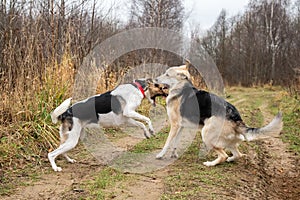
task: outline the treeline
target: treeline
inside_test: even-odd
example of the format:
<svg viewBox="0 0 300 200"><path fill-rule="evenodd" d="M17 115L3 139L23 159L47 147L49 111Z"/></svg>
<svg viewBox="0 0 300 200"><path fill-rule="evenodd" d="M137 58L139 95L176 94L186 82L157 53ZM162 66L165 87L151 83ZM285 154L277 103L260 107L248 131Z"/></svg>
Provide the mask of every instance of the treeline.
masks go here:
<svg viewBox="0 0 300 200"><path fill-rule="evenodd" d="M71 90L72 88L66 89L72 82L74 73L84 57L89 53L94 46L118 31L118 21L100 12L101 8L95 1L89 1L85 0L77 1L71 1L63 0L59 1L51 0L25 1L21 0L1 0L0 5L0 91L2 99L0 103L0 123L9 123L15 120L26 120L31 119L34 112L46 105L39 105L32 103L37 101L42 92L47 91L47 94L43 94L43 102L52 101L46 98L61 98L62 90ZM14 102L13 108L10 102Z"/></svg>
<svg viewBox="0 0 300 200"><path fill-rule="evenodd" d="M105 18L102 13L99 13L96 1L89 1L85 0L79 1L69 1L63 0L59 1L49 0L30 1L12 0L9 1L1 0L0 7L0 70L1 86L5 85L12 90L19 81L21 85L28 85L27 83L39 77L44 73L46 68L52 66L56 63L61 63L63 56L68 55L71 57L73 62L78 64L89 52L95 45L103 40L117 31L117 21Z"/></svg>
<svg viewBox="0 0 300 200"><path fill-rule="evenodd" d="M114 10L113 6L109 9L103 9L101 2L94 0L71 1L67 0L42 0L34 1L12 0L0 0L0 89L3 100L0 102L1 122L5 121L9 122L18 117L14 113L22 110L21 118L25 115L26 120L33 112L25 106L27 102L35 101L36 95L45 89L52 94L43 95L53 98L63 98L61 94L53 94L56 87L71 91L72 82L77 69L86 55L98 44L116 33L136 27L160 27L182 32L184 23L187 18L183 5L183 0L131 0L129 8L129 21L121 23L113 14ZM288 0L251 0L243 14L228 18L225 10L221 12L213 27L207 31L204 37L200 37L196 27L191 36L198 46L204 48L214 60L221 73L225 83L229 85L242 85L246 86L266 84L296 85L295 78L299 77L300 21L300 1L292 2ZM117 79L126 73L126 69L145 63L159 63L170 66L181 64L184 59L170 52L157 49L143 49L121 56L109 67L104 75L102 84L104 90L115 86ZM18 106L12 108L9 104L18 98Z"/></svg>
<svg viewBox="0 0 300 200"><path fill-rule="evenodd" d="M117 18L113 17L114 5L108 9L104 9L105 5L99 1L93 0L69 1L71 0L42 0L34 1L12 0L0 0L0 80L1 90L13 91L17 90L21 93L36 85L43 84L43 77L48 70L53 70L50 68L60 68L65 61L63 58L70 60L70 64L72 69L76 70L81 63L83 58L98 44L118 32L132 28L153 26L162 27L173 29L180 31L183 23L183 8L181 0L155 1L144 0L140 1L132 0L130 11L130 20L125 24L121 24ZM155 61L162 62L162 57L159 51L145 53L145 51L137 54L125 55L118 59L114 65L108 73L115 72L120 72L119 66L128 67L126 66ZM49 73L47 78L51 78L51 73ZM113 81L104 81L108 84ZM106 79L112 76L107 75Z"/></svg>
<svg viewBox="0 0 300 200"><path fill-rule="evenodd" d="M299 50L300 48L300 1L293 2L288 0L251 0L248 5L244 13L230 18L228 18L225 10L221 11L220 15L214 25L206 34L204 38L199 38L197 31L192 32L193 37L198 40L200 44L214 59L226 83L230 85L236 85L238 84L246 86L268 84L279 84L285 86L300 84L299 80L300 58Z"/></svg>

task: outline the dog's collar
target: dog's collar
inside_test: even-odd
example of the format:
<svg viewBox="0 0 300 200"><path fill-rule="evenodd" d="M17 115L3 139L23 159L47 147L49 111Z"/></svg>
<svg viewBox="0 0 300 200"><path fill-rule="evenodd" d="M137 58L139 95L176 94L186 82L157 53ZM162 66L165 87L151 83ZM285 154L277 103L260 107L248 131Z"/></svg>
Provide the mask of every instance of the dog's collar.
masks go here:
<svg viewBox="0 0 300 200"><path fill-rule="evenodd" d="M143 96L144 99L145 97L145 92L142 86L139 82L135 81L133 84L140 90Z"/></svg>

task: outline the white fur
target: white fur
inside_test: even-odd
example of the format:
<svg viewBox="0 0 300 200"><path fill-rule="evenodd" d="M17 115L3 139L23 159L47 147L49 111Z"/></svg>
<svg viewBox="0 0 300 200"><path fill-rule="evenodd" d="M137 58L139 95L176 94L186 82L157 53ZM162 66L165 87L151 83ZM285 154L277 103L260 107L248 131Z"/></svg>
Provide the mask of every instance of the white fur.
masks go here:
<svg viewBox="0 0 300 200"><path fill-rule="evenodd" d="M68 151L74 148L77 144L80 137L81 129L82 131L82 126L80 120L74 117L73 118L73 127L71 131L66 131L65 133L62 129L62 124L60 128L60 133L61 141L63 141L57 149L53 151L48 154L48 158L54 171L62 171L62 168L57 166L55 162L55 158L60 155L63 154L68 161L72 163L76 162L75 161L67 156L66 153Z"/></svg>
<svg viewBox="0 0 300 200"><path fill-rule="evenodd" d="M247 141L250 141L264 139L271 137L278 137L281 131L283 126L282 118L282 114L280 111L271 122L267 125L261 128L259 128L254 132L250 130L251 131L248 131L244 134L246 138Z"/></svg>
<svg viewBox="0 0 300 200"><path fill-rule="evenodd" d="M51 118L53 123L56 124L58 120L57 121L57 117L65 112L69 107L71 103L72 98L69 98L67 99L56 108L51 114Z"/></svg>
<svg viewBox="0 0 300 200"><path fill-rule="evenodd" d="M144 97L140 91L131 84L125 84L117 87L111 94L121 96L125 100L125 104L123 108L123 113L116 114L112 111L106 114L99 114L99 119L98 124L103 127L116 127L121 126L126 124L136 126L142 128L146 137L150 137L150 134L154 134L154 132L151 121L148 117L143 116L135 111L142 101ZM77 144L80 137L81 130L86 126L90 124L77 118L73 116L73 126L70 131L64 127L64 123L60 126L60 130L61 144L57 149L53 151L48 154L48 158L54 171L60 171L63 169L57 166L55 162L55 158L60 155L64 155L68 162L74 163L75 161L67 156L66 152L74 148ZM71 98L66 100L51 113L52 122L56 123L58 120L57 118L66 111L69 107L71 102ZM149 132L144 124L139 121L145 121L149 126ZM147 99L150 99L149 93L145 92ZM80 102L85 102L85 100Z"/></svg>

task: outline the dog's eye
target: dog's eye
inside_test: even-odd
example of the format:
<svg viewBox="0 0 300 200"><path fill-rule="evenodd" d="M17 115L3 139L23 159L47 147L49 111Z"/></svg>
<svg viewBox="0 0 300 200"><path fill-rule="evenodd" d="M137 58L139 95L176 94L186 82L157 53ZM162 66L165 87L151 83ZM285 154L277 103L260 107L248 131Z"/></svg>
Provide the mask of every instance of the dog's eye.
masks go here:
<svg viewBox="0 0 300 200"><path fill-rule="evenodd" d="M167 77L169 77L169 74L166 74Z"/></svg>
<svg viewBox="0 0 300 200"><path fill-rule="evenodd" d="M155 87L159 87L159 84L154 84Z"/></svg>

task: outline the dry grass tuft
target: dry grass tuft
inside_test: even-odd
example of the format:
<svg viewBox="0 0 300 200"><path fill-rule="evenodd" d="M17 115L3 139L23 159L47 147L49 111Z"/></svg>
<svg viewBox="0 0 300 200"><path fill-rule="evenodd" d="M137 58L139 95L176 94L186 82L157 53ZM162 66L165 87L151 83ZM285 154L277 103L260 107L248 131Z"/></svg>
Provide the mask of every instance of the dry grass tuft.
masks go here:
<svg viewBox="0 0 300 200"><path fill-rule="evenodd" d="M39 160L41 155L45 155L47 149L51 151L58 143L58 136L57 127L53 126L49 115L52 110L64 99L71 95L74 73L72 61L69 55L64 55L61 64L55 63L49 64L41 78L42 79L35 78L31 79L31 77L39 77L36 72L32 72L29 77L22 74L16 80L15 87L11 90L7 87L1 87L2 99L0 106L1 113L0 122L0 162L2 168L15 168L27 161L35 161Z"/></svg>

